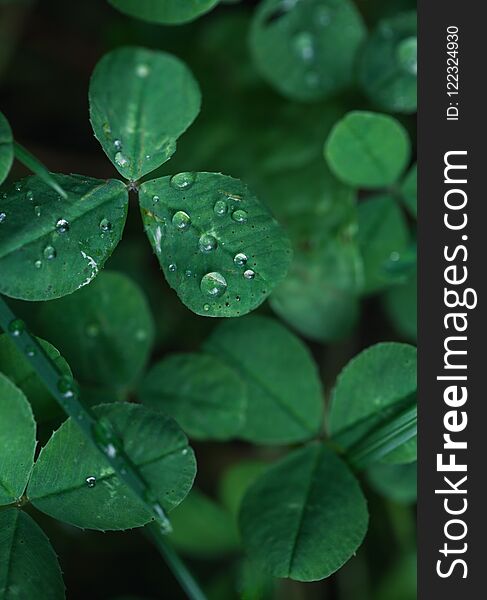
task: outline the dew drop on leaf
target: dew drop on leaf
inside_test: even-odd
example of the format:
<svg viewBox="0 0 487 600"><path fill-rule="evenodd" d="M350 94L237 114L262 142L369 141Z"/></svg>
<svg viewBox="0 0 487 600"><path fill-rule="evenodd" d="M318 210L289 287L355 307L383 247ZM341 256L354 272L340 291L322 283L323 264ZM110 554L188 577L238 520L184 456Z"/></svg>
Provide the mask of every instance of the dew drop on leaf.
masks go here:
<svg viewBox="0 0 487 600"><path fill-rule="evenodd" d="M201 252L207 253L212 251L216 249L218 245L217 239L213 235L209 234L202 234L199 240L199 248Z"/></svg>
<svg viewBox="0 0 487 600"><path fill-rule="evenodd" d="M115 139L117 140L114 140L113 144L116 151L121 151L122 147L122 143L119 139Z"/></svg>
<svg viewBox="0 0 487 600"><path fill-rule="evenodd" d="M170 272L175 272L177 269L177 265L173 263L171 263L168 268Z"/></svg>
<svg viewBox="0 0 487 600"><path fill-rule="evenodd" d="M214 297L218 297L222 296L225 292L227 288L227 283L225 278L220 273L216 272L211 272L203 276L200 284L200 288L203 294Z"/></svg>
<svg viewBox="0 0 487 600"><path fill-rule="evenodd" d="M235 265L240 267L244 266L247 262L248 258L244 253L237 253L234 258L233 261Z"/></svg>
<svg viewBox="0 0 487 600"><path fill-rule="evenodd" d="M183 172L173 176L170 181L172 186L177 189L184 190L190 188L193 184L195 180L195 174L190 172Z"/></svg>
<svg viewBox="0 0 487 600"><path fill-rule="evenodd" d="M214 213L219 216L224 216L227 212L228 206L227 208L227 203L223 200L219 200L215 203L214 208Z"/></svg>
<svg viewBox="0 0 487 600"><path fill-rule="evenodd" d="M30 189L26 194L26 199L30 201L33 201L34 199L34 194Z"/></svg>
<svg viewBox="0 0 487 600"><path fill-rule="evenodd" d="M250 280L254 279L255 275L255 273L253 270L249 269L248 269L244 271L244 274L243 274L246 279Z"/></svg>
<svg viewBox="0 0 487 600"><path fill-rule="evenodd" d="M68 376L63 376L58 380L57 385L58 390L64 398L70 398L74 397L75 393L75 384L72 378Z"/></svg>
<svg viewBox="0 0 487 600"><path fill-rule="evenodd" d="M34 206L34 212L37 217L40 217L41 213L41 207L39 205L35 205L37 206Z"/></svg>
<svg viewBox="0 0 487 600"><path fill-rule="evenodd" d="M117 165L121 167L125 167L128 166L130 162L128 158L121 153L123 152L117 151L114 158Z"/></svg>
<svg viewBox="0 0 487 600"><path fill-rule="evenodd" d="M100 229L103 233L107 233L108 232L112 229L112 225L110 221L108 219L104 218L100 221Z"/></svg>
<svg viewBox="0 0 487 600"><path fill-rule="evenodd" d="M27 346L26 349L26 353L29 358L31 358L35 356L36 355L36 351L34 347L32 346Z"/></svg>
<svg viewBox="0 0 487 600"><path fill-rule="evenodd" d="M186 212L182 211L177 211L172 218L172 222L175 227L181 230L185 230L188 229L191 223L191 218Z"/></svg>
<svg viewBox="0 0 487 600"><path fill-rule="evenodd" d="M7 216L5 212L0 212L0 224L4 222L5 222Z"/></svg>
<svg viewBox="0 0 487 600"><path fill-rule="evenodd" d="M20 184L19 182L15 184L15 190L19 192L21 191L22 187L21 182Z"/></svg>
<svg viewBox="0 0 487 600"><path fill-rule="evenodd" d="M15 319L10 322L8 329L9 333L14 337L19 337L25 330L25 323L20 319Z"/></svg>
<svg viewBox="0 0 487 600"><path fill-rule="evenodd" d="M154 195L152 198L153 203L158 203L160 201L160 197L158 195Z"/></svg>
<svg viewBox="0 0 487 600"><path fill-rule="evenodd" d="M85 481L88 487L91 488L95 487L96 483L96 477L92 476L88 476Z"/></svg>
<svg viewBox="0 0 487 600"><path fill-rule="evenodd" d="M42 261L39 259L34 262L34 265L36 269L40 269L42 266Z"/></svg>
<svg viewBox="0 0 487 600"><path fill-rule="evenodd" d="M150 69L148 65L142 63L136 66L136 75L141 78L144 78L148 76L150 72Z"/></svg>
<svg viewBox="0 0 487 600"><path fill-rule="evenodd" d="M46 259L49 260L56 258L57 254L55 249L53 246L49 245L44 248L43 254Z"/></svg>
<svg viewBox="0 0 487 600"><path fill-rule="evenodd" d="M60 218L56 223L55 227L57 232L61 234L66 233L69 229L69 222L65 219Z"/></svg>
<svg viewBox="0 0 487 600"><path fill-rule="evenodd" d="M187 277L189 278L192 277L192 271L188 269L188 270L185 271L186 278Z"/></svg>
<svg viewBox="0 0 487 600"><path fill-rule="evenodd" d="M239 209L235 210L232 214L232 219L236 222L241 223L245 223L247 220L247 213L245 210Z"/></svg>

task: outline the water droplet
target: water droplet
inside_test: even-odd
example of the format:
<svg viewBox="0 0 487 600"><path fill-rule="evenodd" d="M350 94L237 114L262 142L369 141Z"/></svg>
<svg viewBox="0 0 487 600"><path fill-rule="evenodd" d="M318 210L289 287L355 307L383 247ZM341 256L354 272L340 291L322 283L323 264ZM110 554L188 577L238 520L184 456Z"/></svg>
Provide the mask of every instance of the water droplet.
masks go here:
<svg viewBox="0 0 487 600"><path fill-rule="evenodd" d="M160 201L160 197L158 195L154 195L152 198L153 203L158 203Z"/></svg>
<svg viewBox="0 0 487 600"><path fill-rule="evenodd" d="M171 263L168 267L169 271L171 272L175 272L177 269L177 265L173 263Z"/></svg>
<svg viewBox="0 0 487 600"><path fill-rule="evenodd" d="M69 229L69 223L66 219L60 218L56 223L56 231L61 234L66 233Z"/></svg>
<svg viewBox="0 0 487 600"><path fill-rule="evenodd" d="M7 216L5 212L0 212L0 224L5 222Z"/></svg>
<svg viewBox="0 0 487 600"><path fill-rule="evenodd" d="M254 279L255 275L255 273L253 270L249 269L248 269L244 271L244 278L250 280Z"/></svg>
<svg viewBox="0 0 487 600"><path fill-rule="evenodd" d="M195 181L195 177L194 173L188 172L183 172L173 176L170 181L172 186L178 189L184 190L189 188L193 185Z"/></svg>
<svg viewBox="0 0 487 600"><path fill-rule="evenodd" d="M174 226L181 230L184 230L188 229L191 223L191 218L186 212L182 211L177 211L172 218L172 222Z"/></svg>
<svg viewBox="0 0 487 600"><path fill-rule="evenodd" d="M184 448L182 451L182 455L184 455L184 456L188 454L189 451L188 448Z"/></svg>
<svg viewBox="0 0 487 600"><path fill-rule="evenodd" d="M56 258L57 254L55 249L53 246L49 245L44 248L43 254L46 259L49 260Z"/></svg>
<svg viewBox="0 0 487 600"><path fill-rule="evenodd" d="M34 262L34 265L36 269L40 269L42 266L42 261L39 259Z"/></svg>
<svg viewBox="0 0 487 600"><path fill-rule="evenodd" d="M305 31L299 33L294 37L293 44L295 51L300 58L304 61L308 62L313 60L315 54L313 37L311 33Z"/></svg>
<svg viewBox="0 0 487 600"><path fill-rule="evenodd" d="M25 330L25 323L20 319L15 319L10 322L8 329L10 334L14 337L19 337Z"/></svg>
<svg viewBox="0 0 487 600"><path fill-rule="evenodd" d="M34 212L37 217L40 217L41 213L41 207L39 205L35 205L37 206L34 206Z"/></svg>
<svg viewBox="0 0 487 600"><path fill-rule="evenodd" d="M200 288L203 294L214 297L218 297L222 296L225 292L227 288L227 283L224 277L220 273L216 272L211 272L203 276L200 284Z"/></svg>
<svg viewBox="0 0 487 600"><path fill-rule="evenodd" d="M247 213L245 210L239 209L232 213L232 219L238 223L242 223L246 222L247 218Z"/></svg>
<svg viewBox="0 0 487 600"><path fill-rule="evenodd" d="M224 200L219 200L215 203L214 208L214 213L219 216L223 216L226 214L228 209L227 204Z"/></svg>
<svg viewBox="0 0 487 600"><path fill-rule="evenodd" d="M417 75L417 37L409 37L400 42L397 48L397 59L402 70L407 73L413 75Z"/></svg>
<svg viewBox="0 0 487 600"><path fill-rule="evenodd" d="M207 253L212 251L216 249L218 245L217 239L213 235L209 234L202 234L199 240L199 248L201 252Z"/></svg>
<svg viewBox="0 0 487 600"><path fill-rule="evenodd" d="M113 458L117 456L118 452L116 446L112 443L108 443L105 448L107 455L111 458Z"/></svg>
<svg viewBox="0 0 487 600"><path fill-rule="evenodd" d="M33 201L34 199L34 194L30 189L26 194L26 199L29 201Z"/></svg>
<svg viewBox="0 0 487 600"><path fill-rule="evenodd" d="M116 151L121 151L122 147L122 143L121 140L117 139L115 141L114 139L113 145Z"/></svg>
<svg viewBox="0 0 487 600"><path fill-rule="evenodd" d="M185 271L186 278L187 277L189 278L192 277L192 271L188 269L188 270Z"/></svg>
<svg viewBox="0 0 487 600"><path fill-rule="evenodd" d="M391 261L396 262L400 260L400 253L396 251L395 251L391 253L389 258L390 258Z"/></svg>
<svg viewBox="0 0 487 600"><path fill-rule="evenodd" d="M86 483L89 488L94 488L96 484L96 477L92 476L90 476L85 479Z"/></svg>
<svg viewBox="0 0 487 600"><path fill-rule="evenodd" d="M112 228L112 224L111 223L108 219L104 218L100 221L100 222L99 226L101 231L104 233L105 233L109 232Z"/></svg>
<svg viewBox="0 0 487 600"><path fill-rule="evenodd" d="M97 324L93 323L86 325L86 335L89 337L93 338L98 336L99 332L99 328Z"/></svg>
<svg viewBox="0 0 487 600"><path fill-rule="evenodd" d="M138 64L136 68L136 75L139 77L144 78L148 76L150 72L150 67L146 64Z"/></svg>
<svg viewBox="0 0 487 600"><path fill-rule="evenodd" d="M234 258L233 260L234 264L240 267L244 266L247 262L248 258L244 253L237 253Z"/></svg>
<svg viewBox="0 0 487 600"><path fill-rule="evenodd" d="M29 358L31 358L35 356L36 355L36 351L34 347L32 346L27 346L26 349L26 353Z"/></svg>
<svg viewBox="0 0 487 600"><path fill-rule="evenodd" d="M21 191L22 187L21 183L19 182L18 181L15 185L15 190L19 192Z"/></svg>
<svg viewBox="0 0 487 600"><path fill-rule="evenodd" d="M75 383L71 377L67 376L61 376L57 383L58 390L64 398L71 398L75 396L76 391L76 387Z"/></svg>
<svg viewBox="0 0 487 600"><path fill-rule="evenodd" d="M330 23L331 19L331 14L329 8L325 6L318 6L315 12L315 18L317 23L322 26L326 26Z"/></svg>
<svg viewBox="0 0 487 600"><path fill-rule="evenodd" d="M116 152L116 153L114 158L117 165L121 167L125 167L129 165L130 162L128 158L123 155L120 151Z"/></svg>
<svg viewBox="0 0 487 600"><path fill-rule="evenodd" d="M205 304L203 308L207 313L210 309L210 305L209 304Z"/></svg>

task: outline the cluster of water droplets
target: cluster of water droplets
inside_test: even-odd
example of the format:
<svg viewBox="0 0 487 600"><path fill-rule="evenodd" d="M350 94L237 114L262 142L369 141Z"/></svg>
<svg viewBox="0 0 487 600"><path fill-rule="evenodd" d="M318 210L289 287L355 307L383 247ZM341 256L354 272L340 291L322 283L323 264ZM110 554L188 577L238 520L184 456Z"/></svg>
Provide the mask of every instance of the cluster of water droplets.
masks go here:
<svg viewBox="0 0 487 600"><path fill-rule="evenodd" d="M224 275L217 271L211 271L202 276L200 283L200 289L203 295L209 298L216 299L224 295L229 285ZM209 254L217 250L219 243L215 232L205 232L200 235L198 242L198 250L204 254ZM180 191L188 190L194 184L196 177L194 173L184 172L173 176L169 182L172 187ZM185 210L177 210L172 217L172 225L178 230L182 232L189 230L192 224L190 215ZM227 199L220 198L214 203L213 212L218 217L225 217L229 212L229 205L228 200L240 201L242 199L239 195L228 194ZM239 208L233 208L231 214L231 219L238 224L245 224L249 218L246 210ZM238 268L245 268L248 258L243 252L237 252L232 260ZM251 269L245 269L242 273L243 278L250 280L255 278L255 272ZM177 266L174 262L168 265L168 270L172 273L177 272ZM193 277L193 272L188 268L185 272L185 276L189 278ZM152 198L152 203L157 204L161 199L155 194ZM205 304L204 309L209 312L210 305ZM236 301L240 301L240 297L236 297Z"/></svg>
<svg viewBox="0 0 487 600"><path fill-rule="evenodd" d="M115 152L114 159L116 164L120 167L124 168L129 166L130 162L129 158L123 154L123 145L121 140L116 139L113 141L113 145Z"/></svg>

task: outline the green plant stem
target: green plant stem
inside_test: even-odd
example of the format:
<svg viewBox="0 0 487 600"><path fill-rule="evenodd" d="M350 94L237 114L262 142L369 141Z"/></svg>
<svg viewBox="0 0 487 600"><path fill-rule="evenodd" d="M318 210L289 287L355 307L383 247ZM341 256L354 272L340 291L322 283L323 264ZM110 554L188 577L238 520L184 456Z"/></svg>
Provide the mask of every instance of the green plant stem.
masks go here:
<svg viewBox="0 0 487 600"><path fill-rule="evenodd" d="M97 418L93 411L84 405L79 398L74 382L68 383L53 361L47 356L34 336L30 334L23 322L18 319L0 294L0 326L11 338L35 370L41 380L64 410L68 416L72 417L88 438L104 456L117 474L129 487L155 516L156 521L149 526L154 541L177 579L191 600L205 600L205 596L184 564L174 551L164 541L163 535L171 530L170 523L160 503L153 496L149 486L124 450L122 441L109 421Z"/></svg>
<svg viewBox="0 0 487 600"><path fill-rule="evenodd" d="M47 169L36 157L25 148L17 142L14 142L14 149L15 157L26 167L39 177L43 181L58 193L62 198L67 199L68 196L64 189L60 186Z"/></svg>
<svg viewBox="0 0 487 600"><path fill-rule="evenodd" d="M146 526L147 531L171 570L190 600L207 600L205 595L190 572L174 550L167 542L165 538L157 524L154 523Z"/></svg>

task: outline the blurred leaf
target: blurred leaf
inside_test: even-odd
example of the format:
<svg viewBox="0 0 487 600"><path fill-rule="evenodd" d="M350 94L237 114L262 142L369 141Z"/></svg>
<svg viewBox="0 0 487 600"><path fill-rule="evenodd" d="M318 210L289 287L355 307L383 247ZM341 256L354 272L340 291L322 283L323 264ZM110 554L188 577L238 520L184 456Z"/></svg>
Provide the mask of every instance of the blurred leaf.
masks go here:
<svg viewBox="0 0 487 600"><path fill-rule="evenodd" d="M82 528L102 530L118 530L142 526L154 519L152 514L117 475L100 452L70 418L52 436L49 442L42 450L35 464L28 488L28 495L35 508L57 519ZM193 451L188 446L187 438L173 420L140 405L130 404L100 405L94 409L96 416L108 418L123 441L124 450L150 486L153 494L166 510L171 510L183 500L191 488L197 470Z"/></svg>
<svg viewBox="0 0 487 600"><path fill-rule="evenodd" d="M393 197L384 195L371 198L361 202L358 206L358 237L364 270L364 293L370 294L381 290L404 279L403 274L394 272L394 266L406 251L409 243L409 233L407 223L403 213L397 204Z"/></svg>
<svg viewBox="0 0 487 600"><path fill-rule="evenodd" d="M220 0L157 0L155 3L154 0L108 0L113 6L129 16L138 18L152 23L171 24L180 24L193 20L212 9Z"/></svg>
<svg viewBox="0 0 487 600"><path fill-rule="evenodd" d="M323 402L323 393L316 366L308 349L301 341L278 322L261 316L253 316L242 319L221 322L204 345L204 349L239 372L243 380L247 382L248 404L245 424L239 435L243 439L262 444L283 444L307 440L317 435L322 424Z"/></svg>
<svg viewBox="0 0 487 600"><path fill-rule="evenodd" d="M53 174L51 174L45 166L29 151L17 142L14 142L14 152L15 158L34 174L38 176L38 178L49 186L65 200L68 198L67 193L60 185Z"/></svg>
<svg viewBox="0 0 487 600"><path fill-rule="evenodd" d="M89 93L91 122L96 136L105 152L122 176L131 180L136 180L155 169L168 160L176 150L176 140L193 122L200 110L201 97L198 85L188 68L178 59L170 54L132 47L116 49L104 56L97 65L92 76Z"/></svg>
<svg viewBox="0 0 487 600"><path fill-rule="evenodd" d="M42 305L39 315L39 326L45 337L55 344L73 367L76 376L81 382L95 386L107 386L114 387L132 384L141 373L149 357L153 340L153 321L145 298L136 284L120 273L105 271L89 286L70 296Z"/></svg>
<svg viewBox="0 0 487 600"><path fill-rule="evenodd" d="M264 571L256 562L251 559L245 559L241 564L239 581L237 585L240 593L240 600L274 600L278 592L276 588L278 584L277 580Z"/></svg>
<svg viewBox="0 0 487 600"><path fill-rule="evenodd" d="M376 464L369 468L367 472L367 478L370 485L380 494L395 501L402 503L412 503L416 501L417 495L417 463L413 462L409 464L398 465Z"/></svg>
<svg viewBox="0 0 487 600"><path fill-rule="evenodd" d="M60 407L24 354L18 350L15 344L8 334L0 335L0 371L6 375L26 396L38 421L46 420L60 413ZM63 375L72 376L70 367L55 347L43 340L37 338L37 342Z"/></svg>
<svg viewBox="0 0 487 600"><path fill-rule="evenodd" d="M243 426L245 419L247 401L245 384L235 371L211 356L202 354L179 354L168 356L153 367L140 385L139 394L143 403L151 408L172 416L190 437L202 440L208 439L225 440L235 437Z"/></svg>
<svg viewBox="0 0 487 600"><path fill-rule="evenodd" d="M418 591L417 584L417 557L415 553L400 559L393 568L386 572L374 598L377 600L417 600L417 595Z"/></svg>
<svg viewBox="0 0 487 600"><path fill-rule="evenodd" d="M352 2L348 0L308 0L304 2L277 0L264 0L257 8L251 28L250 45L255 62L264 77L279 91L286 96L300 100L307 101L322 99L334 95L351 84L356 53L365 35L365 28L360 15Z"/></svg>
<svg viewBox="0 0 487 600"><path fill-rule="evenodd" d="M219 484L219 496L223 504L229 511L235 517L238 513L242 499L249 486L257 479L259 475L265 471L268 466L267 462L254 460L245 460L237 463L226 470L220 479Z"/></svg>
<svg viewBox="0 0 487 600"><path fill-rule="evenodd" d="M333 391L329 419L329 431L342 448L351 449L357 445L363 447L369 437L373 438L375 434L385 434L390 424L392 434L395 426L406 412L415 405L415 396L417 384L417 365L416 348L410 345L392 342L377 344L366 349L351 360L341 372ZM415 439L396 451L396 461L406 463L416 459Z"/></svg>
<svg viewBox="0 0 487 600"><path fill-rule="evenodd" d="M292 255L291 247L288 238L275 219L241 181L220 174L210 173L181 173L172 177L166 177L145 183L140 188L140 202L145 228L169 283L177 292L181 300L195 313L206 316L236 316L246 314L261 304L277 284L285 277Z"/></svg>
<svg viewBox="0 0 487 600"><path fill-rule="evenodd" d="M18 501L23 494L33 465L36 442L36 426L30 405L21 390L14 385L4 374L0 373L0 505L7 505ZM0 560L0 574L2 564ZM4 529L0 527L0 533Z"/></svg>
<svg viewBox="0 0 487 600"><path fill-rule="evenodd" d="M382 20L368 39L360 55L358 70L360 83L368 97L374 105L383 110L402 113L415 113L417 105L417 19L416 11L397 15L392 18Z"/></svg>
<svg viewBox="0 0 487 600"><path fill-rule="evenodd" d="M215 502L196 489L193 489L183 503L171 513L171 520L173 531L168 538L177 550L187 555L202 558L206 560L236 552L239 548L239 540L235 522L225 510Z"/></svg>
<svg viewBox="0 0 487 600"><path fill-rule="evenodd" d="M385 309L394 326L398 332L407 339L415 342L417 338L417 271L415 268L405 283L393 287L385 294L383 298Z"/></svg>
<svg viewBox="0 0 487 600"><path fill-rule="evenodd" d="M417 164L414 164L406 176L403 182L401 187L402 199L404 203L413 217L417 219Z"/></svg>
<svg viewBox="0 0 487 600"><path fill-rule="evenodd" d="M365 188L377 188L389 186L395 183L404 170L409 160L411 151L409 138L407 132L399 122L391 117L382 114L362 111L349 112L341 121L336 124L325 144L325 156L331 169L338 178L348 185Z"/></svg>
<svg viewBox="0 0 487 600"><path fill-rule="evenodd" d="M243 542L247 552L276 577L288 577L300 581L312 581L328 577L350 559L362 542L367 529L368 517L366 502L356 479L346 465L335 453L318 442L295 451L262 474L246 493L242 505L239 519Z"/></svg>
<svg viewBox="0 0 487 600"><path fill-rule="evenodd" d="M111 180L102 181L77 175L55 175L56 180L68 194L68 199L64 200L36 176L26 178L9 187L0 201L0 212L6 214L1 224L2 234L0 241L0 268L2 275L0 282L0 292L8 296L25 300L47 300L67 295L90 283L96 276L120 240L126 219L128 203L127 191L121 181Z"/></svg>
<svg viewBox="0 0 487 600"><path fill-rule="evenodd" d="M29 515L22 511L15 509L0 512L0 588L3 599L8 600L15 598L23 599L52 600L63 600L65 596L65 590L61 571L57 557L46 535Z"/></svg>
<svg viewBox="0 0 487 600"><path fill-rule="evenodd" d="M13 160L13 138L11 129L9 123L1 111L0 114L0 185L5 180L10 170ZM2 221L1 212L0 214L0 225Z"/></svg>

